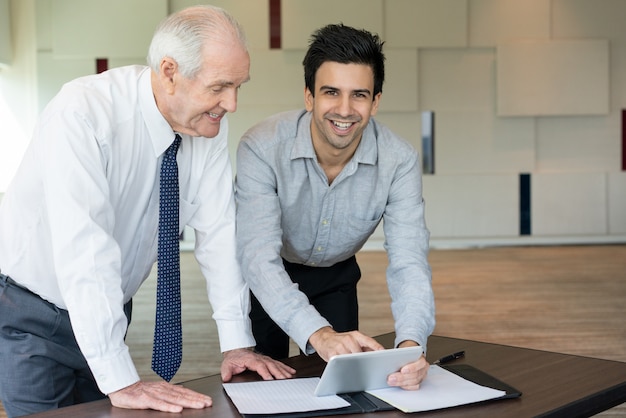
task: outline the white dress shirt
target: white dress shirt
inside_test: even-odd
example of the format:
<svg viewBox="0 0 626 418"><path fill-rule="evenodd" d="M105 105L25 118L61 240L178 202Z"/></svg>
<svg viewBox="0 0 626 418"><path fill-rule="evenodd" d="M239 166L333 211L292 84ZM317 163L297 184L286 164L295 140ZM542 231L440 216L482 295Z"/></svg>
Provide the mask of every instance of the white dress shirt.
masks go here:
<svg viewBox="0 0 626 418"><path fill-rule="evenodd" d="M68 310L76 338L101 390L107 394L137 382L139 378L124 340L127 327L122 305L129 301L149 274L157 256L159 169L163 153L174 140L175 133L157 109L150 82L151 69L141 66L128 66L81 78L66 84L43 112L23 161L0 206L0 270L21 285L61 308ZM233 184L227 145L228 124L224 118L218 137L210 138L183 136L178 156L180 191L180 230L186 225L194 228L196 236L195 254L207 283L208 292L218 329L222 351L255 345L249 322L249 291L241 276L236 259Z"/></svg>

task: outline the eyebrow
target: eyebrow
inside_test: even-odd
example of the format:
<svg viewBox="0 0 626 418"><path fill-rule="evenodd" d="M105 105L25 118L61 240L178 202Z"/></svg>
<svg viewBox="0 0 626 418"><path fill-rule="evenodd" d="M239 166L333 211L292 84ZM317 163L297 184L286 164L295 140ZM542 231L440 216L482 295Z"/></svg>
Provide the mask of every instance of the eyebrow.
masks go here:
<svg viewBox="0 0 626 418"><path fill-rule="evenodd" d="M226 80L219 80L210 84L209 87L213 86L217 86L228 87L233 86L236 84L232 81ZM241 84L243 84L249 81L250 81L250 77L248 77L244 80L243 80Z"/></svg>
<svg viewBox="0 0 626 418"><path fill-rule="evenodd" d="M327 85L324 85L320 87L320 91L327 90L336 90L338 91L342 89L339 89L339 88ZM371 95L371 91L368 89L356 89L351 91L353 93L363 93L369 95Z"/></svg>

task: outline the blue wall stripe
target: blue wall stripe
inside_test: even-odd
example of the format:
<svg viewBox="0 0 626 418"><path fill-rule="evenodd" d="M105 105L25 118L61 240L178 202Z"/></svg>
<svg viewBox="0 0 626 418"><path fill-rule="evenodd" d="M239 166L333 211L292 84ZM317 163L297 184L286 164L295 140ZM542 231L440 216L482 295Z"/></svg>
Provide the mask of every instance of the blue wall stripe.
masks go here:
<svg viewBox="0 0 626 418"><path fill-rule="evenodd" d="M520 235L531 235L531 175L527 173L521 173L519 183L520 187L519 191L520 201Z"/></svg>

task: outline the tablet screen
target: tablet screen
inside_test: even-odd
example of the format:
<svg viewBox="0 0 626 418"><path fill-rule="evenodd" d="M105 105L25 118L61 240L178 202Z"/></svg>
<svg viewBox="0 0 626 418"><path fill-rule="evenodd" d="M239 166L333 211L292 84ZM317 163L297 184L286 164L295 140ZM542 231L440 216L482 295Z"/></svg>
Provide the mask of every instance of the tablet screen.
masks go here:
<svg viewBox="0 0 626 418"><path fill-rule="evenodd" d="M419 346L338 355L331 357L323 372L315 391L315 396L323 396L377 389L388 387L386 382L388 375L397 371L403 366L419 359L423 351L421 346Z"/></svg>

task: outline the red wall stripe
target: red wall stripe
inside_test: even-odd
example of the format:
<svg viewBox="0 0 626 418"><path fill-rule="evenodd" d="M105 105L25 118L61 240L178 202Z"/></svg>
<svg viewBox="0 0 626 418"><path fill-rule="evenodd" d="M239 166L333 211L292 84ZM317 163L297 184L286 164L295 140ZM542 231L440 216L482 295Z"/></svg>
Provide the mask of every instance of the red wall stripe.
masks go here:
<svg viewBox="0 0 626 418"><path fill-rule="evenodd" d="M100 73L108 70L108 59L106 58L97 58L96 61L96 73Z"/></svg>
<svg viewBox="0 0 626 418"><path fill-rule="evenodd" d="M626 171L626 109L622 109L622 117L621 132L622 138L621 143L622 153L622 157L621 161L622 171Z"/></svg>
<svg viewBox="0 0 626 418"><path fill-rule="evenodd" d="M269 15L270 23L269 27L270 31L270 49L281 49L281 0L269 0Z"/></svg>

